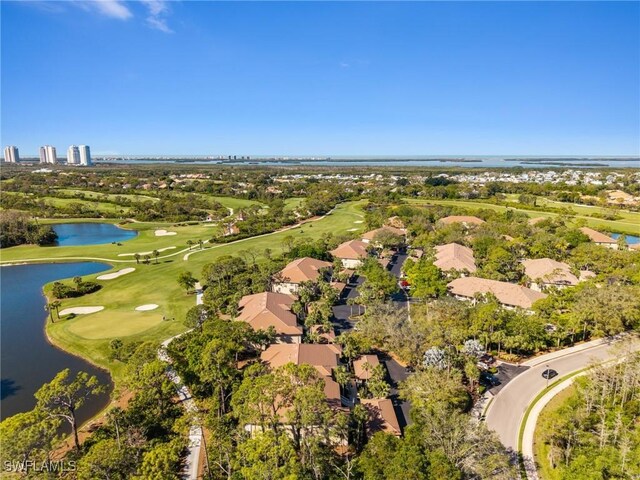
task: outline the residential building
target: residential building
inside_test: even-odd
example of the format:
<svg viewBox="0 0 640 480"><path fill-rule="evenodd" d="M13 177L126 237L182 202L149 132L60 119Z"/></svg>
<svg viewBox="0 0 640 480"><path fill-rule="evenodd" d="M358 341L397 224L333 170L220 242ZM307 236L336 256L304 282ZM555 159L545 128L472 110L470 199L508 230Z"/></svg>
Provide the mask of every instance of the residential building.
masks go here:
<svg viewBox="0 0 640 480"><path fill-rule="evenodd" d="M382 431L398 437L402 436L402 430L395 411L392 400L387 398L380 399L362 399L361 403L368 412L368 420L366 424L367 432L369 436L377 432Z"/></svg>
<svg viewBox="0 0 640 480"><path fill-rule="evenodd" d="M272 288L273 292L285 294L296 294L302 282L312 281L316 281L326 272L324 275L326 280L330 279L332 263L308 257L304 257L293 261L286 265L284 269L277 273L273 280Z"/></svg>
<svg viewBox="0 0 640 480"><path fill-rule="evenodd" d="M40 146L42 147L39 147L39 157L40 163L47 163L46 156L46 149L44 146Z"/></svg>
<svg viewBox="0 0 640 480"><path fill-rule="evenodd" d="M275 330L276 336L276 340L281 343L300 343L302 339L303 329L297 322L297 316L291 311L291 307L296 299L292 296L279 293L267 292L255 294L242 297L238 305L240 310L235 320L247 322L254 330L267 330L271 327Z"/></svg>
<svg viewBox="0 0 640 480"><path fill-rule="evenodd" d="M92 166L92 161L90 151L90 147L87 145L81 145L77 148L79 148L80 158L80 164L84 166Z"/></svg>
<svg viewBox="0 0 640 480"><path fill-rule="evenodd" d="M546 294L515 284L475 277L462 277L452 281L448 284L448 288L451 294L457 298L463 300L475 300L476 295L493 294L502 305L508 308L515 308L530 309L535 301L546 298Z"/></svg>
<svg viewBox="0 0 640 480"><path fill-rule="evenodd" d="M367 243L360 240L352 240L343 243L330 252L335 258L339 258L342 262L343 267L349 269L354 269L359 267L364 259L368 256L367 247Z"/></svg>
<svg viewBox="0 0 640 480"><path fill-rule="evenodd" d="M579 230L588 237L593 242L598 245L604 246L608 248L614 249L618 249L618 245L617 240L599 232L588 227L583 227Z"/></svg>
<svg viewBox="0 0 640 480"><path fill-rule="evenodd" d="M453 271L459 272L464 275L474 273L477 269L472 249L456 243L451 243L435 247L435 258L434 265L444 272Z"/></svg>
<svg viewBox="0 0 640 480"><path fill-rule="evenodd" d="M465 227L469 227L472 225L480 225L486 222L483 220L475 216L449 216L442 218L438 221L444 225L448 225L456 223L462 223Z"/></svg>
<svg viewBox="0 0 640 480"><path fill-rule="evenodd" d="M74 145L70 145L67 151L67 164L70 165L79 165L80 163L80 152L78 147Z"/></svg>
<svg viewBox="0 0 640 480"><path fill-rule="evenodd" d="M7 163L15 163L19 162L19 154L18 147L14 146L7 146L4 150L4 161Z"/></svg>
<svg viewBox="0 0 640 480"><path fill-rule="evenodd" d="M364 382L370 379L374 368L378 367L380 363L377 355L373 354L368 354L360 356L353 361L354 374L358 382Z"/></svg>
<svg viewBox="0 0 640 480"><path fill-rule="evenodd" d="M524 267L526 276L531 280L530 288L541 292L544 287L555 286L553 287L563 288L567 286L574 286L578 284L580 280L572 273L569 265L565 263L556 261L549 258L541 258L543 259L524 260L522 263Z"/></svg>
<svg viewBox="0 0 640 480"><path fill-rule="evenodd" d="M387 232L392 233L401 237L404 238L406 234L406 230L404 229L385 225L383 227L369 231L363 234L362 239L363 242L368 244L371 243L376 235L382 232Z"/></svg>

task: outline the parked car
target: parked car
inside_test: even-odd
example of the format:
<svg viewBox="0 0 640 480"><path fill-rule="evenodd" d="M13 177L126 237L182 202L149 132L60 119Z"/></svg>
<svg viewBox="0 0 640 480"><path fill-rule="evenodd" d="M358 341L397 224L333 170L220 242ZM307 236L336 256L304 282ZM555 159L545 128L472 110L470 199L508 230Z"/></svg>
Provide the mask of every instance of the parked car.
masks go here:
<svg viewBox="0 0 640 480"><path fill-rule="evenodd" d="M558 374L558 372L552 369L547 369L542 372L542 377L546 379L550 379L556 377Z"/></svg>
<svg viewBox="0 0 640 480"><path fill-rule="evenodd" d="M482 371L480 375L480 383L488 388L489 388L500 385L501 383L499 379L494 375L486 371Z"/></svg>

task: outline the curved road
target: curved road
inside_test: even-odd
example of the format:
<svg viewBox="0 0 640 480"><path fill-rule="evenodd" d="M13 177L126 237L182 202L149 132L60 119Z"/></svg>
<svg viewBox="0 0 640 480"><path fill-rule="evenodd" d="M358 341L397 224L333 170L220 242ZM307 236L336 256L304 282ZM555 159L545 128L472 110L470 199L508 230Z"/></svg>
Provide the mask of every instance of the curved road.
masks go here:
<svg viewBox="0 0 640 480"><path fill-rule="evenodd" d="M634 337L622 336L618 338L592 341L587 344L570 348L535 358L522 365L531 367L512 380L502 389L498 392L489 406L485 415L487 426L496 432L504 446L516 452L518 448L518 437L524 414L528 407L540 392L546 388L548 382L540 375L547 367L556 370L561 377L587 367L593 363L600 363L617 358L631 351L640 350L640 341Z"/></svg>

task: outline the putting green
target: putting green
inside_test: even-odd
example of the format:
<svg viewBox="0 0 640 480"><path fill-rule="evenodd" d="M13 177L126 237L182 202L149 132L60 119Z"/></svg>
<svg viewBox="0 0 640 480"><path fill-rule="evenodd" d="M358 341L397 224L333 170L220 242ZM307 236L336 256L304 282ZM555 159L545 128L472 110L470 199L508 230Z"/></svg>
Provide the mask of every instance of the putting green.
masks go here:
<svg viewBox="0 0 640 480"><path fill-rule="evenodd" d="M106 308L101 316L80 316L68 321L67 330L77 336L92 340L119 338L124 339L130 336L140 334L162 323L163 316L160 308L156 310L148 312L115 310Z"/></svg>

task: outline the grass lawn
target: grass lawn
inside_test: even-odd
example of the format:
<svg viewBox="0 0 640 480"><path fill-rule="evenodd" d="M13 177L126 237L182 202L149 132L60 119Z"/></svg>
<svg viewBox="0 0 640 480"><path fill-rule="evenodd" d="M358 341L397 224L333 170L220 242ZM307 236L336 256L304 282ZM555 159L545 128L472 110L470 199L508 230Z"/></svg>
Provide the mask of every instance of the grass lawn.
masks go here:
<svg viewBox="0 0 640 480"><path fill-rule="evenodd" d="M285 210L294 210L300 206L305 199L303 198L289 198L284 201L285 206Z"/></svg>
<svg viewBox="0 0 640 480"><path fill-rule="evenodd" d="M282 251L284 238L290 235L299 238L316 238L325 233L344 234L355 228L362 229L362 224L353 223L361 218L363 201L343 203L325 217L288 230L242 240L228 244L206 245L202 251L196 246L185 261L185 254L190 252L186 244L186 240L210 239L215 229L201 224L181 227L152 223L130 223L125 226L139 231L138 237L122 242L122 246L110 244L85 246L53 247L21 246L0 250L0 262L45 261L70 261L80 259L97 259L115 267L110 271L82 277L86 280L94 280L97 276L129 267L136 267L135 271L112 280L96 280L103 286L101 290L83 297L62 300L63 308L78 306L105 306L104 310L91 314L66 317L46 326L47 333L54 343L66 350L110 370L117 384L122 365L108 360L109 342L116 337L125 341L150 340L159 342L186 329L182 323L187 310L195 304L195 296L186 295L176 281L180 272L191 271L198 278L203 266L224 255L238 254L243 250L251 250L261 254L268 247L275 253ZM157 263L152 259L150 264L137 264L133 257L118 255L164 248L177 246L161 253ZM138 306L152 303L160 306L155 310L140 313L134 309ZM175 231L178 235L156 237L154 233L157 228ZM45 291L52 287L48 284Z"/></svg>
<svg viewBox="0 0 640 480"><path fill-rule="evenodd" d="M221 204L225 207L234 209L234 211L242 208L246 208L255 205L262 205L262 203L257 201L240 198L233 197L219 196L210 195L205 193L201 193L183 192L184 195L192 194L206 199L215 201ZM180 192L172 192L175 193L182 193Z"/></svg>
<svg viewBox="0 0 640 480"><path fill-rule="evenodd" d="M487 209L502 212L508 209L515 210L523 213L530 217L555 217L559 215L558 213L533 210L528 210L525 208L515 208L472 200L446 200L405 198L408 204L415 205L447 205L465 208L471 210ZM573 218L585 220L587 225L595 229L605 232L615 232L636 235L640 235L640 215L636 221L636 213L632 212L626 212L626 217L620 220L603 220L579 214L572 215Z"/></svg>
<svg viewBox="0 0 640 480"><path fill-rule="evenodd" d="M561 480L562 478L557 470L552 467L548 460L549 446L539 440L544 433L541 428L541 423L544 419L549 417L551 413L560 408L565 401L572 395L575 390L575 386L573 385L563 390L550 401L541 412L537 422L534 438L534 457L538 467L538 474L541 480Z"/></svg>

